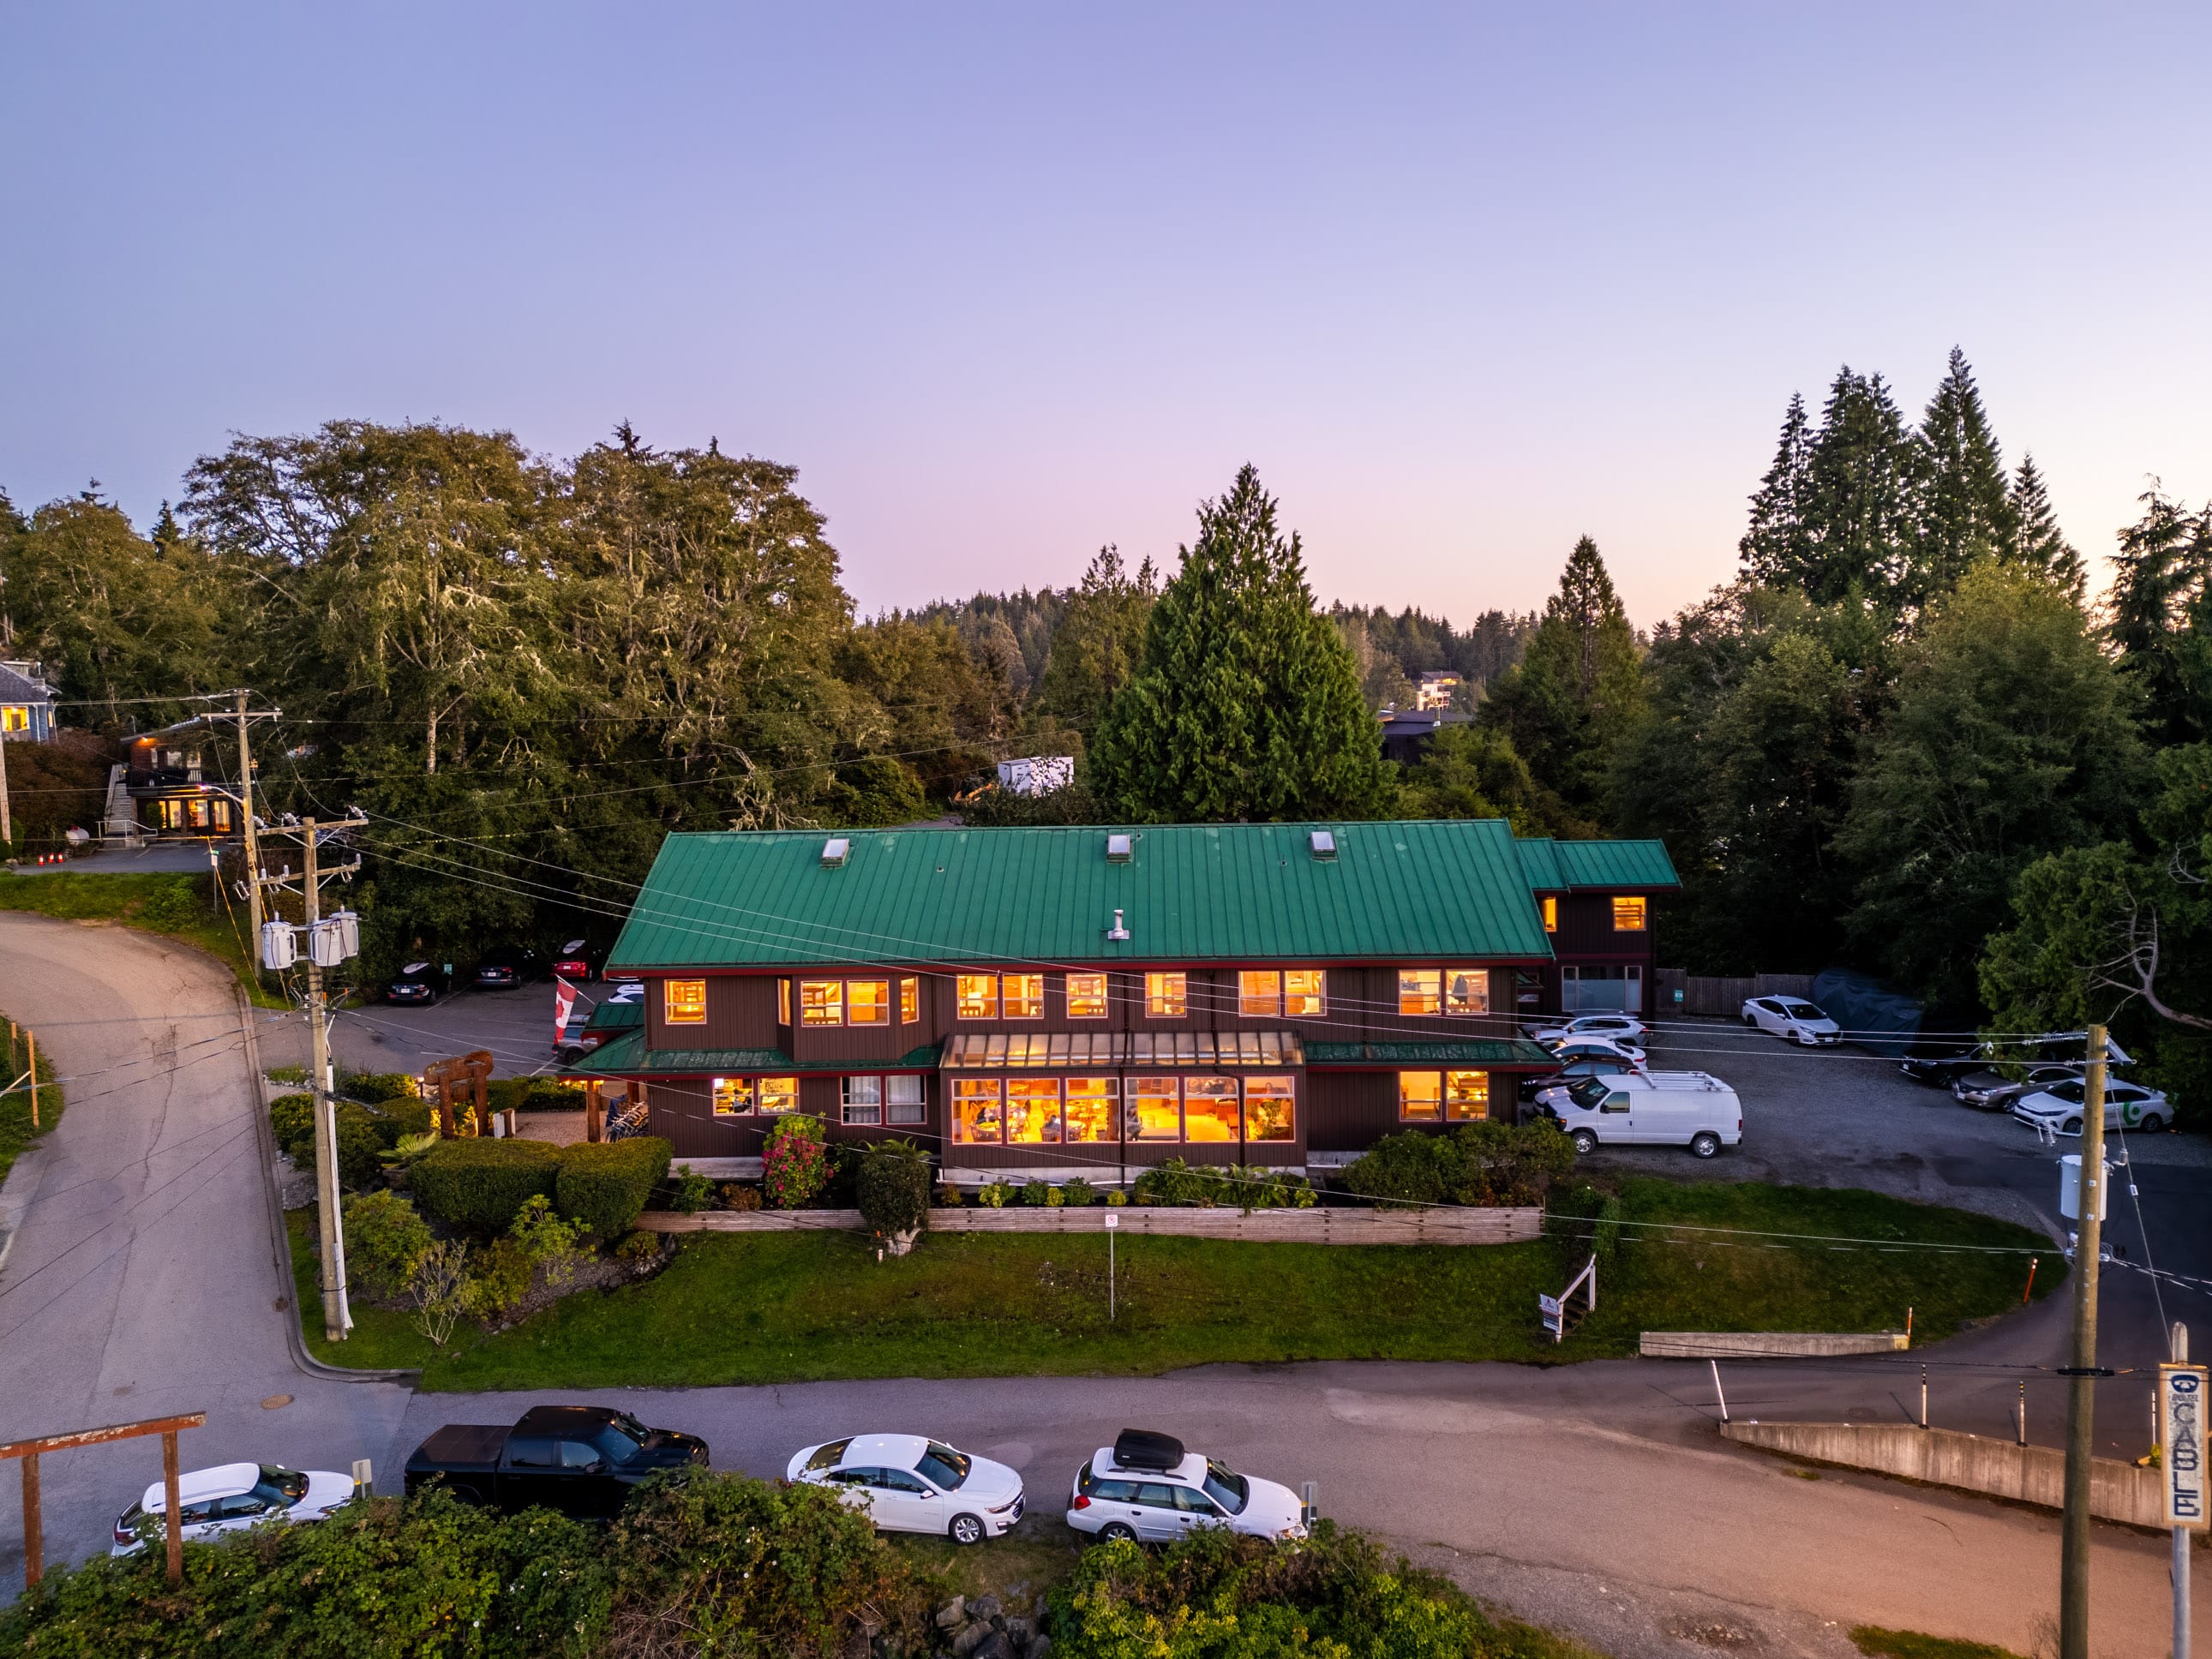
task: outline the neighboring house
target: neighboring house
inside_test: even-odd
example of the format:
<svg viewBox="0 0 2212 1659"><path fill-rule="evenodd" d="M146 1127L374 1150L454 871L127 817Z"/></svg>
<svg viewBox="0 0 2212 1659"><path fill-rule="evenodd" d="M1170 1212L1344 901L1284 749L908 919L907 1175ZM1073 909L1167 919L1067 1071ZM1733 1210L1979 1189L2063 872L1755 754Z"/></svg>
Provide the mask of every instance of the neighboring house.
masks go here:
<svg viewBox="0 0 2212 1659"><path fill-rule="evenodd" d="M1074 778L1074 759L1071 757L1030 757L999 762L996 768L999 787L1012 795L1029 797L1040 796L1072 785Z"/></svg>
<svg viewBox="0 0 2212 1659"><path fill-rule="evenodd" d="M1455 672L1446 671L1425 671L1419 675L1416 689L1417 711L1439 711L1450 709L1463 684L1462 676Z"/></svg>
<svg viewBox="0 0 2212 1659"><path fill-rule="evenodd" d="M651 1124L685 1158L756 1158L779 1114L804 1110L847 1141L908 1134L932 1146L955 1179L1085 1174L1111 1182L1168 1158L1296 1169L1340 1163L1390 1132L1515 1115L1517 1077L1552 1063L1516 1027L1524 975L1540 988L1560 982L1538 894L1504 820L1468 820L1333 823L687 834L667 838L607 965L645 980L643 1028L608 1036L574 1074L641 1086ZM1667 859L1656 843L1627 843L1641 897Z"/></svg>
<svg viewBox="0 0 2212 1659"><path fill-rule="evenodd" d="M1648 1016L1656 1010L1656 939L1652 912L1657 896L1679 890L1680 881L1662 844L1656 841L1559 841L1545 838L1517 841L1518 857L1552 945L1552 963L1524 972L1517 999L1526 1012L1619 1011Z"/></svg>
<svg viewBox="0 0 2212 1659"><path fill-rule="evenodd" d="M189 721L129 740L121 781L140 833L157 837L187 838L227 837L239 831L237 810L228 791L232 787L227 776L210 769L216 735L198 721Z"/></svg>
<svg viewBox="0 0 2212 1659"><path fill-rule="evenodd" d="M1378 716L1385 758L1407 765L1417 762L1441 726L1466 724L1473 718L1468 714L1425 708L1415 710L1383 709Z"/></svg>
<svg viewBox="0 0 2212 1659"><path fill-rule="evenodd" d="M44 680L40 665L28 660L0 660L0 739L44 742L51 740L55 730L52 688Z"/></svg>

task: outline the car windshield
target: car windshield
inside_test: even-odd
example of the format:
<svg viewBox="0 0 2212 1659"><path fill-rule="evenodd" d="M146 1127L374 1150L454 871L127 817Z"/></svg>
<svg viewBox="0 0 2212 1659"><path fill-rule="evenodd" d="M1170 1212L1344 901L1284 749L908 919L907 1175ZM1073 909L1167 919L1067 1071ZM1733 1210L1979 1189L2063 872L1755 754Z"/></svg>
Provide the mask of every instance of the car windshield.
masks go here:
<svg viewBox="0 0 2212 1659"><path fill-rule="evenodd" d="M1249 1487L1246 1479L1217 1462L1208 1461L1202 1486L1206 1495L1230 1514L1241 1514L1249 1499Z"/></svg>
<svg viewBox="0 0 2212 1659"><path fill-rule="evenodd" d="M289 1507L304 1498L308 1488L308 1479L304 1474L277 1466L261 1466L253 1494L266 1502Z"/></svg>
<svg viewBox="0 0 2212 1659"><path fill-rule="evenodd" d="M629 1462L651 1437L651 1431L629 1419L618 1418L600 1426L592 1436L592 1443L611 1462L619 1464Z"/></svg>
<svg viewBox="0 0 2212 1659"><path fill-rule="evenodd" d="M2051 1085L2045 1091L2054 1097L2072 1103L2081 1103L2085 1096L2085 1084L2078 1079L2071 1079Z"/></svg>
<svg viewBox="0 0 2212 1659"><path fill-rule="evenodd" d="M966 1455L940 1443L930 1442L916 1466L918 1471L945 1491L957 1490L963 1484L972 1468L972 1460Z"/></svg>
<svg viewBox="0 0 2212 1659"><path fill-rule="evenodd" d="M1569 1097L1577 1107L1586 1110L1595 1109L1602 1102L1612 1086L1604 1078L1595 1075L1580 1079L1568 1087Z"/></svg>
<svg viewBox="0 0 2212 1659"><path fill-rule="evenodd" d="M1785 1013L1802 1020L1820 1020L1827 1018L1819 1007L1808 1002L1784 999L1779 1004Z"/></svg>

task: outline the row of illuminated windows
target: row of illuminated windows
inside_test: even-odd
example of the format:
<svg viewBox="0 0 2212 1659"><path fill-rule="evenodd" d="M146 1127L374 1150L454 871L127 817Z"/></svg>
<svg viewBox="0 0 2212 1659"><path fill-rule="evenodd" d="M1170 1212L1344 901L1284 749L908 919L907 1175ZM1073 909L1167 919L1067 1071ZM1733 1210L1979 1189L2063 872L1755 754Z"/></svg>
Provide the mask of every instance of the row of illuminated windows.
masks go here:
<svg viewBox="0 0 2212 1659"><path fill-rule="evenodd" d="M1316 969L1245 970L1237 974L1237 1012L1254 1018L1320 1017L1327 1013L1326 970ZM1044 1017L1044 975L1036 973L956 975L956 1016L963 1020L1038 1018ZM1103 972L1069 972L1063 976L1067 1018L1105 1018L1110 1012L1109 975ZM1188 975L1182 971L1158 971L1145 975L1145 1011L1149 1018L1179 1018L1187 1016L1190 1004Z"/></svg>
<svg viewBox="0 0 2212 1659"><path fill-rule="evenodd" d="M155 802L157 827L161 830L204 829L228 831L233 823L231 804L227 799L203 797L163 798Z"/></svg>
<svg viewBox="0 0 2212 1659"><path fill-rule="evenodd" d="M844 1124L865 1126L918 1126L927 1122L924 1077L915 1074L884 1076L851 1076L842 1079L842 1118ZM714 1116L774 1115L798 1109L797 1079L787 1075L715 1079L712 1082L712 1109Z"/></svg>
<svg viewBox="0 0 2212 1659"><path fill-rule="evenodd" d="M1086 1143L1286 1141L1295 1139L1295 1087L1291 1077L1133 1077L1125 1094L1117 1078L1021 1079L956 1079L952 1084L952 1141L969 1145L1054 1145Z"/></svg>
<svg viewBox="0 0 2212 1659"><path fill-rule="evenodd" d="M888 979L805 980L797 982L800 1023L811 1026L888 1026L893 1023L894 981ZM702 1024L707 1017L707 982L703 980L669 980L664 984L664 1018L671 1024ZM919 980L909 975L896 981L896 1023L910 1025L921 1020ZM779 1020L787 1025L792 1022L793 981L779 981Z"/></svg>
<svg viewBox="0 0 2212 1659"><path fill-rule="evenodd" d="M1648 900L1642 896L1615 896L1611 900L1613 929L1617 932L1643 932L1648 929ZM1545 896L1540 902L1543 924L1546 932L1555 933L1559 927L1559 899L1555 896Z"/></svg>
<svg viewBox="0 0 2212 1659"><path fill-rule="evenodd" d="M1401 1121L1418 1123L1483 1121L1490 1115L1490 1073L1482 1071L1400 1072L1399 1075L1399 1115Z"/></svg>

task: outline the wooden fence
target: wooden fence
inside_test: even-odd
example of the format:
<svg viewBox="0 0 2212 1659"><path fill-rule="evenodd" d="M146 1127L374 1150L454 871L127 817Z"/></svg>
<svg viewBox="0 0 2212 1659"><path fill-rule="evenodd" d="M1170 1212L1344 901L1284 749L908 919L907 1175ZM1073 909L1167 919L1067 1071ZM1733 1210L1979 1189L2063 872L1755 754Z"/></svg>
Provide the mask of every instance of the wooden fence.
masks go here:
<svg viewBox="0 0 2212 1659"><path fill-rule="evenodd" d="M1755 996L1787 995L1810 1000L1814 976L1808 975L1765 974L1748 976L1691 976L1684 969L1657 969L1657 996L1654 1012L1662 1017L1674 1013L1732 1018L1740 1017L1742 1002ZM1677 991L1683 993L1680 1003L1674 1001Z"/></svg>
<svg viewBox="0 0 2212 1659"><path fill-rule="evenodd" d="M1505 1208L1451 1207L1406 1211L1320 1207L1243 1212L1235 1209L1096 1205L1071 1207L1034 1206L932 1208L928 1228L939 1232L1094 1234L1104 1231L1104 1216L1114 1214L1121 1234L1206 1237L1246 1242L1369 1245L1502 1244L1540 1237L1544 1212L1540 1207ZM693 1231L743 1232L861 1229L863 1224L857 1210L708 1212L689 1215L671 1212L647 1212L638 1218L641 1229L669 1233Z"/></svg>

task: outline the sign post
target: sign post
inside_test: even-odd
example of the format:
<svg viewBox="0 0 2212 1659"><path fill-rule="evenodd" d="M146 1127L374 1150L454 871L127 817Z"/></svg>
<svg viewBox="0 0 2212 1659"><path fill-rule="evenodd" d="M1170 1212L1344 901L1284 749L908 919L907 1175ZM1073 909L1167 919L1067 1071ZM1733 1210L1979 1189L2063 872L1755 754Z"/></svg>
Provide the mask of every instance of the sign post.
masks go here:
<svg viewBox="0 0 2212 1659"><path fill-rule="evenodd" d="M2190 1650L2190 1533L2208 1526L2208 1497L2203 1455L2208 1368L2186 1364L2186 1328L2177 1321L2172 1330L2174 1362L2160 1365L2158 1389L2161 1480L2166 1523L2172 1528L2173 1621L2172 1659L2188 1659Z"/></svg>
<svg viewBox="0 0 2212 1659"><path fill-rule="evenodd" d="M1109 1241L1109 1322L1115 1321L1115 1242L1118 1226L1118 1216L1109 1207L1103 1218Z"/></svg>
<svg viewBox="0 0 2212 1659"><path fill-rule="evenodd" d="M1553 1335L1555 1344L1561 1340L1563 1333L1564 1310L1561 1299L1545 1293L1539 1293L1540 1312L1545 1329Z"/></svg>

